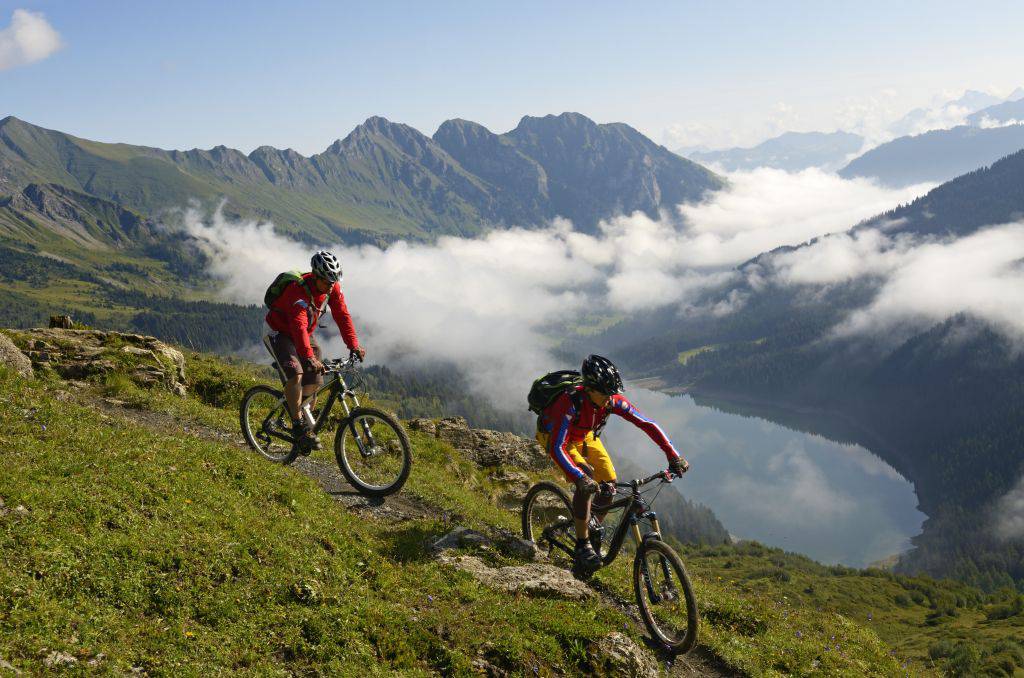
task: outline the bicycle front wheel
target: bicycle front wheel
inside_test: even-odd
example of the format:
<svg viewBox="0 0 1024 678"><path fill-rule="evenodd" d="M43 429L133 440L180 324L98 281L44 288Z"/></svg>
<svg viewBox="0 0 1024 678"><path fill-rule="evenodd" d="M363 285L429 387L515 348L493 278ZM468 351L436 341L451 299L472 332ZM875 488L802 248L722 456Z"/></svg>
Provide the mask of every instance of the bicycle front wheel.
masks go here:
<svg viewBox="0 0 1024 678"><path fill-rule="evenodd" d="M407 434L399 422L390 415L374 408L358 407L351 411L349 417L341 423L335 437L335 453L340 470L346 478L360 493L370 496L386 496L399 491L408 479L412 463L411 447Z"/></svg>
<svg viewBox="0 0 1024 678"><path fill-rule="evenodd" d="M633 569L634 589L643 621L654 639L659 642L671 653L678 654L687 652L696 644L699 620L696 601L691 584L681 559L668 545L658 539L647 539L637 549Z"/></svg>
<svg viewBox="0 0 1024 678"><path fill-rule="evenodd" d="M289 464L297 458L298 450L294 444L278 436L283 435L290 435L290 416L288 415L282 392L263 385L259 385L250 389L244 396L240 408L240 423L243 436L250 447L266 458L277 463Z"/></svg>
<svg viewBox="0 0 1024 678"><path fill-rule="evenodd" d="M560 487L552 482L544 481L531 487L523 501L522 512L522 528L523 538L533 542L557 564L567 565L571 563L575 540L575 532L571 502L567 493Z"/></svg>

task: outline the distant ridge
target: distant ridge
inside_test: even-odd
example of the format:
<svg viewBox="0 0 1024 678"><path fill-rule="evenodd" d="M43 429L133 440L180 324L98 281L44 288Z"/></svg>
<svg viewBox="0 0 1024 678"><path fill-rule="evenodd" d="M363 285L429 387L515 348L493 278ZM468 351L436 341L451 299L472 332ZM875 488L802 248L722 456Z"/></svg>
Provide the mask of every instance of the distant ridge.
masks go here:
<svg viewBox="0 0 1024 678"><path fill-rule="evenodd" d="M699 163L718 165L727 171L750 170L760 167L769 167L793 172L815 167L832 170L844 165L849 157L861 149L864 139L859 135L841 131L829 132L787 132L749 148L732 148L723 150L691 152L685 156Z"/></svg>
<svg viewBox="0 0 1024 678"><path fill-rule="evenodd" d="M723 186L722 179L700 166L675 155L625 124L598 124L576 112L538 118L525 117L514 131L497 136L476 123L454 119L443 124L433 139L404 124L373 116L317 155L306 157L293 150L261 146L248 155L221 145L208 150L168 151L151 147L95 142L27 123L9 115L0 122L0 195L14 195L30 184L52 185L111 202L150 218L198 201L208 209L225 200L228 213L274 222L281 231L311 241L427 239L443 234L474 235L490 228L542 226L554 217L567 217L583 230L594 230L600 220L639 210L652 216Z"/></svg>
<svg viewBox="0 0 1024 678"><path fill-rule="evenodd" d="M881 145L856 158L838 172L844 178L866 177L875 179L888 186L898 187L927 182L940 183L992 163L1024 147L1024 124L988 129L966 126L960 126L947 130L938 130L915 136L902 137Z"/></svg>

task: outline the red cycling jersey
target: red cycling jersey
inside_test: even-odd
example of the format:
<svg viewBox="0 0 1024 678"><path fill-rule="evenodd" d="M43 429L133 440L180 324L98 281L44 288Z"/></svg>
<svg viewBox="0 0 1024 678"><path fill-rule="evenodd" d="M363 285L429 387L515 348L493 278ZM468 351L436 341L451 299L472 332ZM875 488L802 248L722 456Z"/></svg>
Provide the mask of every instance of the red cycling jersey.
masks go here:
<svg viewBox="0 0 1024 678"><path fill-rule="evenodd" d="M654 422L646 418L622 395L612 395L607 407L597 407L583 390L584 386L577 386L574 391L570 390L558 396L545 410L540 419L540 425L549 435L549 453L566 474L574 479L582 475L582 470L574 464L566 453L567 446L584 439L588 433L602 428L610 414L618 415L642 430L660 447L670 462L681 457L663 430Z"/></svg>
<svg viewBox="0 0 1024 678"><path fill-rule="evenodd" d="M335 283L326 295L316 291L314 275L306 272L303 276L306 286L301 285L297 282L290 283L274 302L266 317L266 321L273 330L287 334L292 340L300 357L307 359L314 357L314 353L310 343L310 336L316 329L320 316L320 311L326 297L332 314L347 347L354 351L359 345L353 322L346 305L339 283ZM313 294L312 305L309 292Z"/></svg>

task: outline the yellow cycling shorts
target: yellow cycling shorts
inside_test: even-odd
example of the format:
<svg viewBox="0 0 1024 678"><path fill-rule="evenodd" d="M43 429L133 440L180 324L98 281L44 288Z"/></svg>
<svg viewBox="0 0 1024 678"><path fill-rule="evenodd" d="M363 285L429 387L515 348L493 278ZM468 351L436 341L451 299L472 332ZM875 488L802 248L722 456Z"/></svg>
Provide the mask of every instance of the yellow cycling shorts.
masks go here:
<svg viewBox="0 0 1024 678"><path fill-rule="evenodd" d="M597 482L614 482L617 476L613 464L607 451L599 439L594 437L593 432L589 432L583 440L569 442L566 446L566 452L570 462L582 471L589 465L592 469L592 477ZM568 482L573 482L573 478L570 474L569 470L564 468L557 462L549 445L549 434L544 431L538 431L536 435L537 441L548 453L554 463L565 475Z"/></svg>

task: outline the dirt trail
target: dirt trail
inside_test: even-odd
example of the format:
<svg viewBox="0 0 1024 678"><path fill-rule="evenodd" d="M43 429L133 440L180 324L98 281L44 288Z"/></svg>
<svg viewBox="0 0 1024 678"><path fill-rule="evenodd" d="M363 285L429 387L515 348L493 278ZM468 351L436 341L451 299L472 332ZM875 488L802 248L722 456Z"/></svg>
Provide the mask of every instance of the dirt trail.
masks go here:
<svg viewBox="0 0 1024 678"><path fill-rule="evenodd" d="M300 456L290 467L316 481L325 492L347 509L358 513L367 514L392 524L438 516L439 509L402 493L385 498L369 498L356 492L340 473L334 463L323 459ZM94 393L78 392L76 399L82 404L97 410L106 416L123 418L158 432L190 435L206 440L229 444L246 451L251 452L240 433L233 434L193 421L184 421L168 413L132 408L113 399L103 398ZM648 649L656 657L661 674L672 676L694 677L701 676L729 677L742 675L725 666L709 649L699 645L686 655L674 658L661 651L648 640L636 603L619 598L599 582L591 582L591 587L598 593L605 604L622 611L642 634Z"/></svg>

